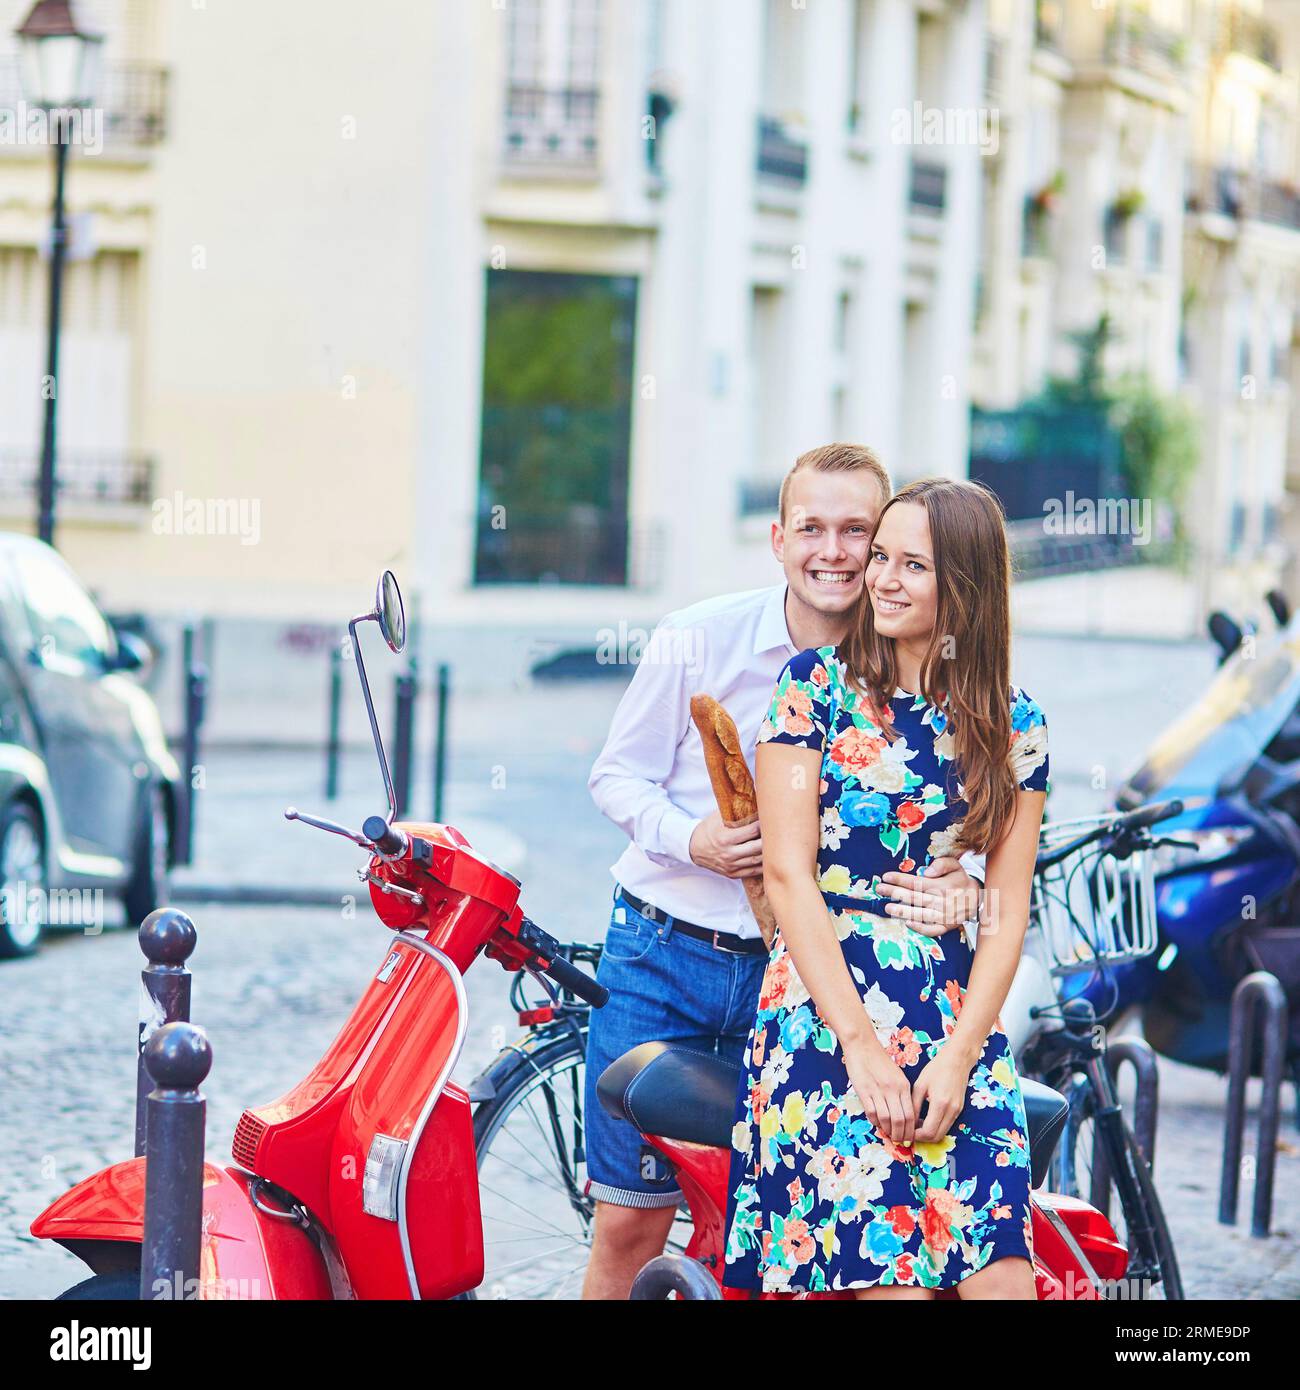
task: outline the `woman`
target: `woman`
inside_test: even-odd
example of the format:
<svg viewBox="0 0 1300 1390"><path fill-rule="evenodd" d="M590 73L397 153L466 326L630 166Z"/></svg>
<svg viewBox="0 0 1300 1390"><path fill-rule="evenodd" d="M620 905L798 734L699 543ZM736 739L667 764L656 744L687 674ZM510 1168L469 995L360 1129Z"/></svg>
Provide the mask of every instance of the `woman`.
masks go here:
<svg viewBox="0 0 1300 1390"><path fill-rule="evenodd" d="M998 1014L1012 982L1024 935L1048 771L1045 721L1035 701L1009 684L1009 559L1002 512L990 492L970 482L928 478L904 488L885 506L873 536L861 604L845 643L797 654L781 674L755 756L766 887L779 924L746 1051L731 1162L725 1283L731 1287L922 1297L955 1285L963 1298L1032 1299L1027 1131L1019 1080ZM885 872L921 873L932 860L968 849L987 852L986 887L976 950L961 930L932 936L898 921L876 888Z"/></svg>

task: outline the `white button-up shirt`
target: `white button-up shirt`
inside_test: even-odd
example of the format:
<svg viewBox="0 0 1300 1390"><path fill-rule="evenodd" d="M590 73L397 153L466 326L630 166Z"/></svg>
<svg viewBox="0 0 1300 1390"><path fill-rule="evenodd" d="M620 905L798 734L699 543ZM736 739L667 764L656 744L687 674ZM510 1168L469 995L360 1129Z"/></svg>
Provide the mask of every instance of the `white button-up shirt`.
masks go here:
<svg viewBox="0 0 1300 1390"><path fill-rule="evenodd" d="M633 894L672 915L708 928L748 937L760 935L741 882L696 865L689 856L690 837L700 820L717 809L699 734L690 715L690 696L703 692L720 701L735 721L745 762L753 769L757 737L784 665L796 652L785 618L785 584L704 601L666 616L655 630L613 718L608 738L590 773L588 786L598 809L628 835L630 844L611 869L614 878ZM985 857L966 853L960 861L967 872L982 879Z"/></svg>
<svg viewBox="0 0 1300 1390"><path fill-rule="evenodd" d="M698 692L711 695L725 707L736 723L743 754L752 771L758 733L784 664L796 653L784 616L785 584L708 600L667 615L655 630L615 714L605 746L593 766L588 783L597 808L628 835L630 843L610 872L632 894L675 916L711 929L747 936L760 935L741 882L693 864L689 852L690 837L702 818L717 810L699 734L690 716L690 697Z"/></svg>

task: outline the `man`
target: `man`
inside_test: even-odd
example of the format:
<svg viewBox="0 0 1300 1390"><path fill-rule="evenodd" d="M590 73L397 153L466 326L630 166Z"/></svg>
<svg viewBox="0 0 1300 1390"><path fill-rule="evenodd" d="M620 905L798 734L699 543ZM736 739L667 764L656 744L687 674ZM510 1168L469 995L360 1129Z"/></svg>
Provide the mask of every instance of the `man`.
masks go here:
<svg viewBox="0 0 1300 1390"><path fill-rule="evenodd" d="M612 870L617 886L599 977L611 992L606 1007L592 1011L586 1063L586 1139L589 1193L596 1198L596 1221L583 1298L626 1299L637 1270L663 1250L681 1194L669 1169L629 1125L606 1114L595 1096L595 1082L603 1070L626 1051L649 1040L670 1041L740 1059L753 1020L767 954L740 879L763 874L760 825L727 828L718 813L688 701L697 691L713 695L733 716L751 769L758 732L784 662L801 650L837 644L846 633L862 589L870 539L890 488L889 476L869 448L834 443L802 454L783 482L770 545L785 574L783 585L702 602L665 617L653 635L613 719L606 744L593 767L588 784L598 808L628 834L630 843ZM935 862L926 877L890 874L885 881L891 912L934 934L974 917L979 882L949 858Z"/></svg>

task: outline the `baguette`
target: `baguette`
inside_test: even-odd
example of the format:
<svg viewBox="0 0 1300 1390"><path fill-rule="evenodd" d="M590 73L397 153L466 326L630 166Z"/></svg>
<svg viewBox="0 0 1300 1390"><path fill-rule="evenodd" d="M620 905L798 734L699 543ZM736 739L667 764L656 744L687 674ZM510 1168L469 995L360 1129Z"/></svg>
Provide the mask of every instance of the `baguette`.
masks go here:
<svg viewBox="0 0 1300 1390"><path fill-rule="evenodd" d="M722 820L729 827L748 825L757 819L756 795L753 779L743 755L736 725L726 709L708 694L696 694L691 699L691 715L701 737L707 769ZM745 877L741 881L765 943L770 949L775 935L776 921L761 878Z"/></svg>

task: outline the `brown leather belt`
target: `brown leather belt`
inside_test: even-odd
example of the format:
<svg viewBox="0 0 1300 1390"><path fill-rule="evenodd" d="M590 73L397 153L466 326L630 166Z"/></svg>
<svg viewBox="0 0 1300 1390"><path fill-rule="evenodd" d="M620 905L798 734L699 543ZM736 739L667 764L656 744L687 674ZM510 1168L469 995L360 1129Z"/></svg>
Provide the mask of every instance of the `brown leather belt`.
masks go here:
<svg viewBox="0 0 1300 1390"><path fill-rule="evenodd" d="M750 938L731 933L709 929L673 916L639 898L620 885L620 896L636 911L649 920L671 926L673 930L703 941L726 953L758 956L767 956L769 952L760 935Z"/></svg>

